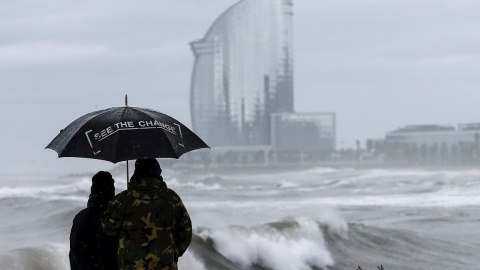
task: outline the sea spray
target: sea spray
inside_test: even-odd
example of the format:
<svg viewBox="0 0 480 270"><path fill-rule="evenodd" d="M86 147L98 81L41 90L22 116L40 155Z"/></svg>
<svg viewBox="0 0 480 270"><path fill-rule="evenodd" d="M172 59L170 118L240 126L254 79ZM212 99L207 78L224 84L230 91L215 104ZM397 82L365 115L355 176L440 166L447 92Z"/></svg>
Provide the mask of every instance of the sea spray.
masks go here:
<svg viewBox="0 0 480 270"><path fill-rule="evenodd" d="M71 183L59 185L44 187L39 187L35 186L29 187L18 186L10 187L4 187L6 186L0 188L0 199L7 198L30 198L47 199L56 200L61 199L80 200L84 200L85 194L88 194L90 192L91 180L84 178L82 178Z"/></svg>
<svg viewBox="0 0 480 270"><path fill-rule="evenodd" d="M183 255L183 256L179 258L178 263L178 267L179 269L200 270L207 270L204 264L203 260L199 259L191 250L187 250Z"/></svg>
<svg viewBox="0 0 480 270"><path fill-rule="evenodd" d="M31 247L13 250L6 253L0 254L0 270L64 270L69 269L68 258L68 250L65 245L57 244L47 244L36 247Z"/></svg>
<svg viewBox="0 0 480 270"><path fill-rule="evenodd" d="M220 190L221 188L220 184L216 183L208 184L201 182L190 182L192 181L186 182L179 182L176 178L172 178L172 179L165 180L165 182L169 188L176 189L181 188L199 190Z"/></svg>
<svg viewBox="0 0 480 270"><path fill-rule="evenodd" d="M259 265L267 269L284 270L308 270L312 267L326 267L333 264L333 260L331 255L326 246L321 226L318 222L307 218L291 218L280 222L258 225L250 227L240 226L232 226L217 228L209 228L199 229L198 234L204 241L209 240L213 241L213 247L222 255L236 264L243 269L247 269L254 265Z"/></svg>

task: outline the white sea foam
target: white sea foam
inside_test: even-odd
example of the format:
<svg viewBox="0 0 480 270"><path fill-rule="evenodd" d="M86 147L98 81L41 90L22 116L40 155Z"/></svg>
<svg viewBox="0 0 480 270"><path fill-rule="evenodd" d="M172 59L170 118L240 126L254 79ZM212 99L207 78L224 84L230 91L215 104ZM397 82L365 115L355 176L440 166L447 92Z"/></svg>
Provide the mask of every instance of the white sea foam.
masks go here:
<svg viewBox="0 0 480 270"><path fill-rule="evenodd" d="M321 210L321 214L319 216L315 217L317 221L324 225L328 230L328 231L336 234L344 238L348 237L348 225L346 221L342 215L341 216L340 212L332 208L327 207L323 207Z"/></svg>
<svg viewBox="0 0 480 270"><path fill-rule="evenodd" d="M62 264L62 267L63 265L65 270L70 269L69 254L69 248L70 250L69 244L65 243L48 243L39 248L43 248L56 256L54 257L59 259L59 264L58 262L59 268ZM59 270L61 269L56 269Z"/></svg>
<svg viewBox="0 0 480 270"><path fill-rule="evenodd" d="M266 224L250 227L234 226L202 230L199 234L204 240L208 238L214 240L214 248L224 256L244 269L247 269L253 265L257 264L270 269L281 270L309 270L312 266L319 267L325 267L333 264L333 259L325 244L324 237L321 229L316 221L305 218L296 218L292 223L288 224L282 222L278 226Z"/></svg>
<svg viewBox="0 0 480 270"><path fill-rule="evenodd" d="M433 193L431 194L393 194L379 195L357 196L341 197L319 198L313 198L295 202L296 206L299 208L303 207L301 206L310 207L317 205L326 206L332 206L336 207L341 206L384 206L407 207L449 207L472 206L480 206L480 196L476 194L451 194Z"/></svg>
<svg viewBox="0 0 480 270"><path fill-rule="evenodd" d="M331 168L327 167L319 167L307 170L306 170L299 173L308 174L324 174L333 173L338 171L338 169Z"/></svg>
<svg viewBox="0 0 480 270"><path fill-rule="evenodd" d="M40 187L4 187L0 188L0 199L5 198L37 198L49 200L63 199L68 200L85 200L84 196L78 196L73 194L80 192L90 192L91 180L86 178L83 178L70 184L59 185Z"/></svg>
<svg viewBox="0 0 480 270"><path fill-rule="evenodd" d="M295 183L283 180L283 182L282 180L279 184L278 183L276 187L279 188L292 188L299 187L300 185Z"/></svg>
<svg viewBox="0 0 480 270"><path fill-rule="evenodd" d="M36 198L46 200L64 200L85 201L87 196L80 194L83 193L87 195L90 193L91 183L91 178L87 177L75 178L72 177L72 182L66 184L46 186L39 186L35 185L31 186L8 186L0 187L0 199L5 198ZM216 183L207 184L200 181L198 182L181 182L174 178L170 180L165 180L168 186L175 189L180 188L202 190L220 190L221 188L220 184ZM124 190L127 188L126 178L116 177L115 185L117 192Z"/></svg>
<svg viewBox="0 0 480 270"><path fill-rule="evenodd" d="M177 179L173 178L169 180L165 180L165 182L169 188L174 188L172 189L179 188L183 188L201 190L220 190L221 188L220 184L216 183L209 185L202 182L179 182Z"/></svg>
<svg viewBox="0 0 480 270"><path fill-rule="evenodd" d="M388 179L386 178L405 177L418 177L422 178L429 177L439 177L450 178L462 176L462 177L469 176L476 176L480 177L480 170L464 170L466 171L458 170L452 171L446 170L398 170L376 169L371 169L373 170L358 171L360 175L357 176L358 179L377 178Z"/></svg>
<svg viewBox="0 0 480 270"><path fill-rule="evenodd" d="M203 260L199 259L193 252L188 249L187 250L183 255L183 256L179 258L178 263L178 267L179 269L200 270L206 270Z"/></svg>
<svg viewBox="0 0 480 270"><path fill-rule="evenodd" d="M68 245L64 244L58 244L49 243L36 247L25 248L13 250L3 254L0 254L0 269L3 270L38 270L50 269L61 270L65 270L69 269L68 254Z"/></svg>

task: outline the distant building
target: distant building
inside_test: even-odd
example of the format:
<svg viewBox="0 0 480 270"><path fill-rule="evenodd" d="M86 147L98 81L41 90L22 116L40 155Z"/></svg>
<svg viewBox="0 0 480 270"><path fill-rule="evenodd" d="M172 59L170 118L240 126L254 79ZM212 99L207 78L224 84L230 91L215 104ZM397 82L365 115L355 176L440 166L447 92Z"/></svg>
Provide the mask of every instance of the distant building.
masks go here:
<svg viewBox="0 0 480 270"><path fill-rule="evenodd" d="M279 113L277 114L272 114L272 148L278 151L290 151L313 152L331 152L335 150L335 129L335 114L331 113Z"/></svg>
<svg viewBox="0 0 480 270"><path fill-rule="evenodd" d="M387 133L383 140L367 140L367 150L378 155L385 157L386 162L397 162L413 165L445 166L458 165L467 166L480 164L480 123L474 123L470 124L460 124L456 127L454 126L432 125L414 125L403 127Z"/></svg>
<svg viewBox="0 0 480 270"><path fill-rule="evenodd" d="M480 139L480 124L459 124L457 128L453 126L431 125L417 125L407 126L387 133L385 137L385 143L390 144L406 144L412 146L420 147L423 145L430 147L436 145L450 148L456 146L460 146L460 144L470 144L474 143Z"/></svg>
<svg viewBox="0 0 480 270"><path fill-rule="evenodd" d="M335 149L335 115L331 113L294 113L293 76L292 0L242 0L228 9L216 19L203 38L190 43L195 56L191 87L191 113L193 129L212 149L206 153L199 154L197 159L210 166L230 167L241 166L259 166L313 162L328 157Z"/></svg>
<svg viewBox="0 0 480 270"><path fill-rule="evenodd" d="M291 0L244 0L235 4L218 17L202 39L190 43L195 56L191 87L191 113L193 128L197 134L211 146L241 146L270 145L270 113L293 112L293 87L292 6Z"/></svg>

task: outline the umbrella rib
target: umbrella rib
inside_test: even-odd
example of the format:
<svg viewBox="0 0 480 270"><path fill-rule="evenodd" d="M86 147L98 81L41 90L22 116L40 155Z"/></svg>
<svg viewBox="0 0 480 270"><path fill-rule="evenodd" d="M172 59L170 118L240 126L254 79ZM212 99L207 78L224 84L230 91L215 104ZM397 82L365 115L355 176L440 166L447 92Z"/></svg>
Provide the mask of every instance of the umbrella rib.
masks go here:
<svg viewBox="0 0 480 270"><path fill-rule="evenodd" d="M149 115L149 116L154 117L149 114L152 113L158 113L163 115L166 117L170 118L170 119L179 123L181 123L181 122L174 118L159 111L148 108L142 108L142 112ZM190 134L194 136L204 144L204 147L199 147L202 148L210 148L205 142L194 133ZM184 154L190 151L187 151L180 154L176 157L177 159ZM185 129L186 127L188 131L188 129L186 126ZM198 149L200 148L195 148ZM168 136L167 137L168 139Z"/></svg>
<svg viewBox="0 0 480 270"><path fill-rule="evenodd" d="M117 160L117 158L115 158L117 153L117 147L114 147L113 150L113 157L114 157L112 162L115 164L122 160ZM115 137L111 138L115 140L115 144L112 145L117 145L116 141L117 142L119 138L119 136L117 132L116 134L112 135ZM113 111L118 109L119 108L125 108L123 107L112 107ZM105 112L96 116L101 116L106 113L108 113L109 112ZM122 117L125 112L124 110L123 113L121 115L119 120L121 120Z"/></svg>
<svg viewBox="0 0 480 270"><path fill-rule="evenodd" d="M58 144L60 143L65 145L60 145L58 150L59 150L58 154L59 158L66 148L67 150L67 146L70 142L70 139L88 122L100 115L107 113L113 109L114 108L107 108L107 109L96 111L83 116L78 118L69 125L64 129L61 131L67 132L70 126L72 129L71 133L72 135L69 139L65 138L62 142L56 143ZM49 148L55 150L52 145L57 138L61 133L59 133L50 143L46 148Z"/></svg>
<svg viewBox="0 0 480 270"><path fill-rule="evenodd" d="M114 163L116 163L122 160L118 160L117 154L118 150L117 151L118 147L118 143L119 137L120 136L119 132L118 132L113 135L115 137L111 138L114 139L115 143L112 145L115 145L115 147L113 147L113 151Z"/></svg>
<svg viewBox="0 0 480 270"><path fill-rule="evenodd" d="M114 107L107 109L103 112L97 115L91 119L89 120L91 120L98 117L102 116L107 113L117 110L119 108L124 108L122 107ZM116 164L116 163L120 161L114 158L113 160L108 160L110 161ZM117 150L116 146L113 151L114 151L114 153L113 157L117 156L116 155ZM115 133L114 137L117 142L118 140L118 135L116 134ZM117 143L113 144L116 145L116 144ZM120 118L121 120L121 117Z"/></svg>
<svg viewBox="0 0 480 270"><path fill-rule="evenodd" d="M173 147L172 143L167 133L162 129L161 131L163 132L165 136L168 140L171 143L166 146L169 146L170 149L176 159L177 159L181 156L179 155L178 155ZM131 108L136 110L138 112L142 114L144 114L150 117L154 120L156 120L155 116L154 116L147 111L143 109L141 110L134 107L132 108L131 106ZM167 117L170 117L160 112L155 112L158 113L159 113ZM175 118L174 120L176 121Z"/></svg>

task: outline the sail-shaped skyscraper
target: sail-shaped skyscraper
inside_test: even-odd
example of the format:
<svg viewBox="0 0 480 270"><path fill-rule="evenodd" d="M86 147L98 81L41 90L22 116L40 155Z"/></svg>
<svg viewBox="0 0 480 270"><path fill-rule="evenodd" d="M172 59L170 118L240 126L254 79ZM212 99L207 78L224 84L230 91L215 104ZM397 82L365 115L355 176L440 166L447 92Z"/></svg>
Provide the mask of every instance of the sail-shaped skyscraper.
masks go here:
<svg viewBox="0 0 480 270"><path fill-rule="evenodd" d="M294 113L293 69L292 0L242 0L228 9L217 18L202 39L190 43L195 56L191 88L191 112L193 128L209 145L220 151L239 151L244 154L248 152L252 153L276 151L281 152L299 152L326 155L335 149L335 113Z"/></svg>
<svg viewBox="0 0 480 270"><path fill-rule="evenodd" d="M293 66L292 43L292 0L244 0L235 4L218 17L202 39L190 43L196 58L192 77L191 92L191 107L193 129L211 146L249 146L270 144L270 118L272 113L286 113L293 112Z"/></svg>

